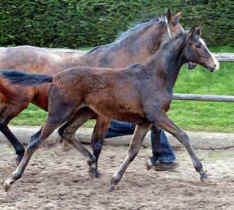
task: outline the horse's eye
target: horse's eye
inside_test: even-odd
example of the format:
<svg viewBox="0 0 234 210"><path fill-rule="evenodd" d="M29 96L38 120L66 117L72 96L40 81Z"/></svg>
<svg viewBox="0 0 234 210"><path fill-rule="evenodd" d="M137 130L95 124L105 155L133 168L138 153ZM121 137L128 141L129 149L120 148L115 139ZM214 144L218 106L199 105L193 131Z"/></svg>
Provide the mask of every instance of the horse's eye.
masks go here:
<svg viewBox="0 0 234 210"><path fill-rule="evenodd" d="M195 44L196 48L201 48L201 44L196 44L196 46Z"/></svg>

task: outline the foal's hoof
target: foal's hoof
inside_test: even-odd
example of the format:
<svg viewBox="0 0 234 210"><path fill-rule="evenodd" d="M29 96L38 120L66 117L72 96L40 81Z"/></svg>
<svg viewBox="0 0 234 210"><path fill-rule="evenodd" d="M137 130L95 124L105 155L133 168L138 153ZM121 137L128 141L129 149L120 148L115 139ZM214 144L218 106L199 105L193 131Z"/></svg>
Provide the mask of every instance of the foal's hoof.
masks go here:
<svg viewBox="0 0 234 210"><path fill-rule="evenodd" d="M149 157L146 162L146 169L149 170L153 167L153 164L151 158Z"/></svg>
<svg viewBox="0 0 234 210"><path fill-rule="evenodd" d="M200 181L203 182L203 183L208 181L208 177L206 173L203 173L200 177Z"/></svg>
<svg viewBox="0 0 234 210"><path fill-rule="evenodd" d="M115 185L111 185L109 189L109 192L113 192L115 189Z"/></svg>
<svg viewBox="0 0 234 210"><path fill-rule="evenodd" d="M5 181L3 185L5 192L8 192L10 188L13 183L13 180L9 178L6 180Z"/></svg>

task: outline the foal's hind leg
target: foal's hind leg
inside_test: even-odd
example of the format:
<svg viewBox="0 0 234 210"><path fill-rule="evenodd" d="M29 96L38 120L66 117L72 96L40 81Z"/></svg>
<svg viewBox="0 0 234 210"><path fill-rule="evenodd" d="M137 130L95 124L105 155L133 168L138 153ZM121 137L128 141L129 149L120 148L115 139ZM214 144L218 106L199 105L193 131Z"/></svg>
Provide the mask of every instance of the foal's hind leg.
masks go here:
<svg viewBox="0 0 234 210"><path fill-rule="evenodd" d="M92 144L93 153L95 157L95 161L89 162L89 172L90 176L98 177L99 176L98 167L98 162L99 156L101 152L104 139L105 136L110 124L110 120L107 119L99 116L96 121L96 124L93 132L91 144Z"/></svg>
<svg viewBox="0 0 234 210"><path fill-rule="evenodd" d="M207 177L206 173L204 172L202 164L199 160L194 151L190 143L190 140L187 134L181 129L174 124L168 117L165 112L160 112L155 122L158 126L167 131L177 138L178 141L184 145L191 158L195 169L200 175L201 182L208 178Z"/></svg>
<svg viewBox="0 0 234 210"><path fill-rule="evenodd" d="M145 125L137 126L136 125L136 129L135 129L133 138L131 140L129 147L127 156L124 161L121 165L120 167L112 177L111 182L111 186L110 191L114 190L115 186L118 184L122 177L129 165L134 159L138 153L141 147L142 143L143 140L150 126L150 124L143 124Z"/></svg>
<svg viewBox="0 0 234 210"><path fill-rule="evenodd" d="M93 111L84 109L82 109L78 111L73 119L74 120L69 121L59 129L59 133L62 138L77 149L84 157L88 158L88 164L91 162L95 162L95 158L81 143L75 136L75 133L78 128L83 125L86 121L95 117L96 115Z"/></svg>

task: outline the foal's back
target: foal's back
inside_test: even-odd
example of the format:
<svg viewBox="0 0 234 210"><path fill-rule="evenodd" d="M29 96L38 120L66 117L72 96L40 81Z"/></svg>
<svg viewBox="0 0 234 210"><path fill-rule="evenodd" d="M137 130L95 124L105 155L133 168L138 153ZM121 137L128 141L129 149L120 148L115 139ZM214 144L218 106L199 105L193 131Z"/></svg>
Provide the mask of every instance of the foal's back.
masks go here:
<svg viewBox="0 0 234 210"><path fill-rule="evenodd" d="M147 94L143 89L146 89L152 79L150 75L146 73L145 64L135 64L122 69L81 67L67 70L57 75L53 80L53 85L58 87L58 89L64 97L64 99L67 103L80 105L81 104L86 104L97 113L101 114L104 113L106 117L113 118L124 121L131 119L132 122L140 121L144 118L143 101Z"/></svg>

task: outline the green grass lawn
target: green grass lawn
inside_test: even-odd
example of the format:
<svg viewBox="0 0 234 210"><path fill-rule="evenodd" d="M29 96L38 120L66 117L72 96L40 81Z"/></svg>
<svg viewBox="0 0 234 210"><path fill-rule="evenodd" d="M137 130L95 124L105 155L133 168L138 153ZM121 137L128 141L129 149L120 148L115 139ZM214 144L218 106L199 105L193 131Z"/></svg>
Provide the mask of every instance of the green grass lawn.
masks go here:
<svg viewBox="0 0 234 210"><path fill-rule="evenodd" d="M234 132L234 103L212 102L179 101L173 101L169 114L172 120L180 127L187 130L227 132ZM234 63L228 62L222 62L219 71L212 73L202 67L198 67L194 70L190 71L183 67L177 81L174 91L176 93L210 94L225 95L234 95ZM46 120L47 113L38 109L35 105L30 105L27 110L21 113L18 117L11 121L11 124L18 125L41 125ZM210 49L214 52L234 52L234 48L228 47L218 47ZM92 127L95 121L90 121L84 126L88 127Z"/></svg>

